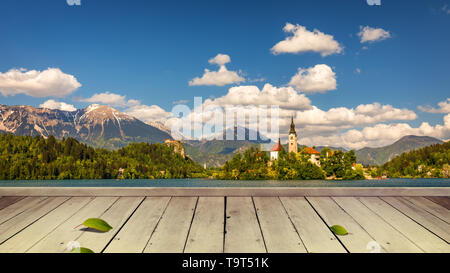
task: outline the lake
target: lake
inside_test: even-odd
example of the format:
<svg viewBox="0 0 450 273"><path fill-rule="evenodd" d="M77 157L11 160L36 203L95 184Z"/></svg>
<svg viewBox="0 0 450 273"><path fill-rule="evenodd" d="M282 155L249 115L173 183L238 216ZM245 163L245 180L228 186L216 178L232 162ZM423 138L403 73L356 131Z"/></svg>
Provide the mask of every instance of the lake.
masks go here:
<svg viewBox="0 0 450 273"><path fill-rule="evenodd" d="M450 187L450 179L409 179L395 178L397 179L373 180L299 180L291 181L269 180L214 180L192 179L157 179L153 180L149 179L123 180L52 180L4 180L0 181L0 187Z"/></svg>

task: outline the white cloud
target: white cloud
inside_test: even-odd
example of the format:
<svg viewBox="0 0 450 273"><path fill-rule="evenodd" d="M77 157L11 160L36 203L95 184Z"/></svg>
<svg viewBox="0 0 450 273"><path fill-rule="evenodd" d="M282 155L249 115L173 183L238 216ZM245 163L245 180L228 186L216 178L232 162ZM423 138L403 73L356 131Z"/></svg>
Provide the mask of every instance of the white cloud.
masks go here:
<svg viewBox="0 0 450 273"><path fill-rule="evenodd" d="M218 98L205 100L202 105L203 113L192 111L189 115L182 118L176 118L169 112L155 105L150 106L140 105L128 108L126 113L146 122L159 121L168 128L180 121L183 123L190 122L192 130L197 125L204 125L215 118L216 107L232 107L232 111L249 113L248 105L279 105L279 128L281 136L285 138L289 128L291 115L294 117L300 144L305 145L319 145L340 146L353 149L357 149L369 146L376 147L390 144L406 135L426 135L443 139L450 138L450 114L444 117L444 125L439 125L432 126L424 122L417 129L405 123L383 124L387 122L416 119L417 115L412 110L396 108L390 105L381 105L380 103L362 104L354 108L339 107L323 110L315 106L311 106L310 101L304 94L299 94L291 87L275 87L267 83L262 90L255 86L240 86L230 88L227 94ZM193 136L189 134L184 138L192 138ZM276 136L268 134L272 138Z"/></svg>
<svg viewBox="0 0 450 273"><path fill-rule="evenodd" d="M293 86L298 90L304 92L311 93L320 92L324 92L336 89L336 76L332 69L328 65L322 64L318 64L313 67L307 68L308 69L299 68L297 73L290 79L289 85Z"/></svg>
<svg viewBox="0 0 450 273"><path fill-rule="evenodd" d="M344 135L340 138L344 131L359 127L372 125L382 122L387 122L403 120L413 120L418 117L414 112L407 109L402 109L396 108L390 105L382 105L377 103L359 105L355 108L338 107L327 110L323 110L313 105L311 110L300 111L280 109L279 120L280 136L285 139L289 130L291 116L294 116L294 120L301 144L310 145L318 145L341 146L349 148L354 148L358 145L366 145L360 141L360 143L355 143L352 147L352 141L348 139L355 131ZM388 140L380 140L384 144L390 144Z"/></svg>
<svg viewBox="0 0 450 273"><path fill-rule="evenodd" d="M417 116L413 111L406 109L401 109L388 105L382 105L378 103L363 104L353 108L338 107L325 110L310 105L310 100L303 94L298 94L292 87L275 87L267 83L261 91L255 86L246 86L232 87L226 95L215 99L207 99L202 103L203 112L196 112L194 108L189 115L182 118L175 118L172 114L157 106L137 105L129 108L124 112L145 122L159 122L168 128L180 121L183 123L190 122L192 130L197 125L203 126L215 118L216 107L231 106L231 111L249 113L248 105L279 105L279 130L282 138L286 136L289 129L291 115L293 115L300 143L306 145L321 145L340 146L348 148L357 149L368 146L381 146L389 144L405 135L426 135L445 139L450 137L450 114L444 118L445 124L441 125L431 126L427 123L423 123L420 127L414 128L405 123L389 124L381 123L402 120L415 120ZM190 139L194 136L189 134L185 136ZM358 131L357 127L364 127ZM269 134L271 138L276 137Z"/></svg>
<svg viewBox="0 0 450 273"><path fill-rule="evenodd" d="M41 108L54 109L65 111L76 111L76 108L72 105L68 104L64 102L60 102L50 99L41 104L40 105Z"/></svg>
<svg viewBox="0 0 450 273"><path fill-rule="evenodd" d="M228 93L222 97L210 99L206 99L200 106L196 105L197 108L192 110L188 115L181 118L170 117L164 124L169 128L177 123L186 124L190 124L191 128L200 127L212 121L216 118L217 110L221 113L221 117L225 117L227 113L238 113L246 115L260 110L252 107L265 106L270 109L272 105L277 105L280 109L280 113L284 119L289 112L289 116L296 111L301 110L311 109L310 100L303 94L299 94L293 87L276 87L266 83L261 90L256 86L239 86L229 88ZM185 138L202 137L192 135L190 130ZM203 132L203 137L208 136L208 133ZM260 118L259 114L255 114ZM249 121L246 116L247 122ZM251 126L249 123L247 126Z"/></svg>
<svg viewBox="0 0 450 273"><path fill-rule="evenodd" d="M3 73L0 72L0 93L4 96L12 96L20 94L36 97L47 97L49 96L62 97L70 94L80 87L81 85L74 76L63 73L59 68L49 68L43 71L32 70L28 71L25 69L12 69L7 72Z"/></svg>
<svg viewBox="0 0 450 273"><path fill-rule="evenodd" d="M439 108L434 108L430 106L418 106L418 109L424 112L435 113L442 113L447 114L445 113L450 113L450 98L447 98L447 100L438 103Z"/></svg>
<svg viewBox="0 0 450 273"><path fill-rule="evenodd" d="M300 94L291 87L276 87L266 83L261 91L257 86L239 86L230 88L227 94L218 98L205 100L202 105L204 113L197 113L194 108L189 115L179 118L174 117L172 113L167 111L156 105L151 106L138 104L127 108L124 112L150 124L158 123L170 129L181 121L183 123L190 123L193 130L196 125L203 126L214 119L217 107L232 107L232 111L249 113L248 105L279 105L279 130L282 138L286 136L289 129L291 115L294 116L300 143L304 145L321 145L340 146L348 148L357 149L368 146L376 147L390 144L405 135L426 135L444 139L450 137L450 114L444 118L444 125L431 126L427 123L423 123L420 127L414 128L405 123L384 124L383 122L389 122L403 120L413 120L418 117L412 110L396 108L390 105L383 105L379 103L363 104L353 108L340 107L323 110L311 105L310 101L304 94ZM216 132L209 134L204 132L203 138L217 134ZM191 130L184 138L192 139ZM268 137L272 138L277 137L269 132Z"/></svg>
<svg viewBox="0 0 450 273"><path fill-rule="evenodd" d="M319 53L324 57L333 54L337 54L343 52L343 47L336 41L332 35L326 34L316 29L312 31L307 30L305 26L297 25L287 23L283 29L284 32L293 34L293 36L288 37L284 40L279 42L270 49L273 54L292 53L296 54L311 51Z"/></svg>
<svg viewBox="0 0 450 273"><path fill-rule="evenodd" d="M216 64L220 66L219 71L210 71L209 69L205 69L202 77L196 77L189 82L189 86L210 85L222 86L226 85L236 83L244 82L246 80L236 72L227 70L225 64L230 62L231 60L229 56L225 54L218 54L217 56L209 60L209 64Z"/></svg>
<svg viewBox="0 0 450 273"><path fill-rule="evenodd" d="M140 120L147 123L150 122L159 122L163 124L172 116L172 113L166 111L160 107L156 105L149 105L141 104L140 100L131 99L127 99L125 95L123 95L107 92L102 93L98 93L89 98L82 98L78 101L93 103L100 103L105 105L123 108L123 112Z"/></svg>
<svg viewBox="0 0 450 273"><path fill-rule="evenodd" d="M189 83L190 86L209 85L223 86L226 85L245 81L245 79L239 76L237 72L227 70L226 66L221 66L218 71L211 71L206 68L203 75L201 78L197 77L191 80Z"/></svg>
<svg viewBox="0 0 450 273"><path fill-rule="evenodd" d="M278 88L266 83L262 91L254 86L243 86L230 88L228 94L219 98L206 100L202 105L203 113L198 113L193 110L189 115L182 118L176 118L169 112L156 105L149 106L145 105L139 105L129 108L124 112L145 122L159 122L168 128L180 121L184 123L189 122L193 129L196 123L201 126L212 120L218 105L232 107L232 111L249 113L246 105L267 105L269 101L273 104L280 103L279 124L281 138L285 137L289 129L291 115L294 119L300 143L306 145L319 145L340 146L348 148L357 149L368 146L375 147L390 144L405 135L426 135L444 139L450 137L450 113L444 119L444 125L431 126L427 123L423 123L420 127L414 128L405 123L389 124L380 123L401 120L413 120L418 117L413 111L406 109L401 109L388 105L383 105L376 103L360 105L354 108L337 107L326 111L310 105L310 101L302 94L292 93L296 91L289 87ZM354 129L362 126L368 126L361 129ZM189 134L185 138L192 138L193 136ZM272 138L276 136L267 135ZM240 96L242 100L237 100Z"/></svg>
<svg viewBox="0 0 450 273"><path fill-rule="evenodd" d="M291 87L275 87L270 84L266 84L261 91L257 86L239 86L230 88L227 94L219 98L209 99L205 100L202 105L203 112L197 112L193 111L187 116L181 119L182 123L190 123L192 128L197 124L204 125L215 118L215 106L225 107L232 112L243 113L249 113L248 106L271 105L279 105L279 126L281 137L286 137L289 128L291 116L294 116L295 121L297 128L297 132L303 137L310 138L315 141L316 137L326 137L332 135L337 135L344 130L385 122L404 120L413 120L418 117L413 111L406 109L402 109L396 108L390 105L382 105L379 103L363 104L353 108L340 107L327 110L323 110L311 105L311 101L303 94L300 94ZM170 127L169 124L175 124L167 121L165 126ZM177 119L171 118L172 122ZM188 137L194 137L189 134ZM266 135L272 138L272 135Z"/></svg>
<svg viewBox="0 0 450 273"><path fill-rule="evenodd" d="M361 43L370 42L370 43L387 39L391 37L390 32L385 30L381 28L373 28L368 26L362 27L364 26L360 26L360 31L357 35L360 37L360 41Z"/></svg>
<svg viewBox="0 0 450 273"><path fill-rule="evenodd" d="M293 87L276 87L266 83L261 90L256 86L243 86L231 87L226 95L218 98L204 100L202 106L204 113L198 113L193 110L190 114L182 118L174 117L172 113L167 111L156 105L143 105L138 102L133 105L129 105L125 97L119 95L117 101L124 102L128 105L124 112L150 124L159 123L170 129L180 121L183 123L190 122L192 130L197 125L202 126L214 119L217 107L229 106L236 112L241 112L249 113L248 105L276 105L280 106L279 117L279 130L281 137L285 137L289 129L291 115L294 116L300 143L306 145L322 145L339 146L356 149L368 146L376 147L390 144L405 135L427 135L443 139L450 138L450 114L444 117L444 125L439 125L432 126L427 123L422 123L420 127L414 128L405 123L383 124L387 122L416 119L417 115L412 110L396 108L390 105L383 105L379 103L363 104L353 108L340 107L323 110L311 105L311 101L303 94L299 94ZM188 133L185 138L194 137ZM277 137L270 134L266 135L272 138ZM207 137L208 133L202 136Z"/></svg>
<svg viewBox="0 0 450 273"><path fill-rule="evenodd" d="M129 108L124 111L125 113L145 122L152 122L157 121L163 123L172 116L172 113L166 111L160 107L156 105L150 105L152 106L144 105L136 105Z"/></svg>
<svg viewBox="0 0 450 273"><path fill-rule="evenodd" d="M211 64L216 64L220 66L224 65L230 62L231 62L231 57L230 59L229 55L219 53L219 54L212 58L208 61Z"/></svg>
<svg viewBox="0 0 450 273"><path fill-rule="evenodd" d="M239 86L230 88L226 95L212 100L210 99L206 100L204 104L208 105L213 104L222 106L229 105L277 105L281 108L303 110L311 108L310 101L304 94L300 94L291 87L275 87L270 84L265 84L261 91L257 86Z"/></svg>
<svg viewBox="0 0 450 273"><path fill-rule="evenodd" d="M297 112L295 123L301 125L318 125L323 126L323 125L339 127L340 126L358 126L396 120L413 120L417 118L417 116L412 110L395 108L390 105L382 105L378 103L373 103L371 104L363 104L358 106L354 109L344 107L332 108L326 111L320 109L315 106L313 106L311 110L301 111L303 112Z"/></svg>
<svg viewBox="0 0 450 273"><path fill-rule="evenodd" d="M83 98L79 100L83 102L95 103L99 103L117 107L123 107L132 106L140 104L140 102L136 100L130 99L131 100L126 100L126 96L108 92L103 92L105 93L97 93L92 96L93 97L87 98Z"/></svg>
<svg viewBox="0 0 450 273"><path fill-rule="evenodd" d="M409 135L430 136L442 139L446 139L450 138L450 114L447 114L444 118L444 125L439 124L432 126L426 122L423 122L419 127L415 128L406 123L388 124L377 124L371 127L366 127L360 130L352 129L340 134L334 134L327 136L313 136L304 138L299 141L303 144L310 145L321 145L340 146L355 149L359 149L365 147L378 147L388 145L404 136Z"/></svg>

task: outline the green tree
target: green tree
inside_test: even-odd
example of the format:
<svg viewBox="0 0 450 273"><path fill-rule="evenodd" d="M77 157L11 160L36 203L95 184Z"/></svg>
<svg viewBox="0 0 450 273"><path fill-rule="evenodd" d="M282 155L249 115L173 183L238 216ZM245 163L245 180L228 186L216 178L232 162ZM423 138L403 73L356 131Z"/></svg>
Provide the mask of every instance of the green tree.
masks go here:
<svg viewBox="0 0 450 273"><path fill-rule="evenodd" d="M46 139L39 136L35 137L25 136L16 136L8 134L0 135L0 179L106 179L122 177L118 169L124 169L124 178L171 178L204 177L206 172L199 164L174 152L172 148L162 144L133 143L119 150L113 151L102 149L94 149L72 138L58 140L51 136ZM165 175L160 172L163 171Z"/></svg>

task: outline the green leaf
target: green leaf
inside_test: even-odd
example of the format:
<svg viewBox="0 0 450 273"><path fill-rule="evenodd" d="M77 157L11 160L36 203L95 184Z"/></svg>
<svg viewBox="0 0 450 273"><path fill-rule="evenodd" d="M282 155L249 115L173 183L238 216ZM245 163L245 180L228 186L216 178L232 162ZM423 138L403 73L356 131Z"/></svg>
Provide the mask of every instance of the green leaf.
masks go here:
<svg viewBox="0 0 450 273"><path fill-rule="evenodd" d="M89 228L90 228L103 232L107 232L113 228L105 221L101 219L97 218L89 218L83 222L83 225Z"/></svg>
<svg viewBox="0 0 450 273"><path fill-rule="evenodd" d="M343 227L339 225L333 225L331 228L332 231L337 235L346 235L348 234L347 230Z"/></svg>
<svg viewBox="0 0 450 273"><path fill-rule="evenodd" d="M95 252L91 250L91 249L83 247L79 247L81 248L74 248L69 252L72 253L93 253Z"/></svg>

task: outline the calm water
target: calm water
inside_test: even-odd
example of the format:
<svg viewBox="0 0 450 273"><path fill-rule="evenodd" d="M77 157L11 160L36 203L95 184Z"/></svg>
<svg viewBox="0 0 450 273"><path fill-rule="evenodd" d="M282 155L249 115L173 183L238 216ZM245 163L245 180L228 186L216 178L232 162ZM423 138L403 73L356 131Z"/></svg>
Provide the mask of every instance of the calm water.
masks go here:
<svg viewBox="0 0 450 273"><path fill-rule="evenodd" d="M9 187L13 186L20 187L109 187L450 187L450 179L397 179L375 180L330 181L320 180L297 181L259 180L246 181L224 180L181 179L158 179L154 180L144 179L136 180L42 180L0 181L0 187Z"/></svg>

